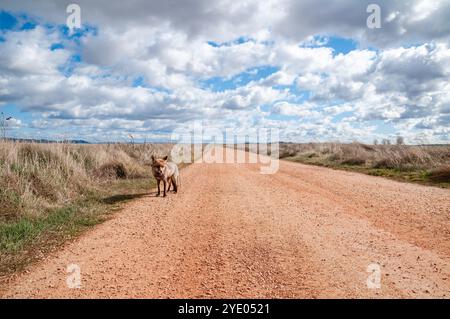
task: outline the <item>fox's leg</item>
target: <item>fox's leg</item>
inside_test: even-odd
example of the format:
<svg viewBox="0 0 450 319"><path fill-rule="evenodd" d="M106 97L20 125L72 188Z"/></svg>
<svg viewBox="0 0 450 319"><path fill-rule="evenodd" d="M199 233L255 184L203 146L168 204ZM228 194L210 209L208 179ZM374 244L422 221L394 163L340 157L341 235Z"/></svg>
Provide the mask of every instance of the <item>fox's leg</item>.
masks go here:
<svg viewBox="0 0 450 319"><path fill-rule="evenodd" d="M166 197L166 185L167 187L166 183L167 185L166 179L163 179L163 188L164 186L163 191L163 197Z"/></svg>
<svg viewBox="0 0 450 319"><path fill-rule="evenodd" d="M174 193L177 193L178 186L176 181L176 177L172 176L171 179L172 184L174 189Z"/></svg>
<svg viewBox="0 0 450 319"><path fill-rule="evenodd" d="M160 180L157 180L158 192L156 196L160 196Z"/></svg>
<svg viewBox="0 0 450 319"><path fill-rule="evenodd" d="M171 191L170 190L171 184L172 179L170 177L168 181L168 185L167 192Z"/></svg>

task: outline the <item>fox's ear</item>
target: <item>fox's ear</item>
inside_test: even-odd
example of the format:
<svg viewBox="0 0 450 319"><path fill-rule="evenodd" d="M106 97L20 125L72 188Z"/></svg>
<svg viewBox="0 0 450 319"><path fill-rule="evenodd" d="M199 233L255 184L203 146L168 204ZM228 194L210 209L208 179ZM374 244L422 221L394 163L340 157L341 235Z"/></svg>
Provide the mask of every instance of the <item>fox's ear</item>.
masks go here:
<svg viewBox="0 0 450 319"><path fill-rule="evenodd" d="M166 156L162 158L164 159L162 160L165 160L165 162L168 158L168 156Z"/></svg>
<svg viewBox="0 0 450 319"><path fill-rule="evenodd" d="M153 164L155 161L155 156L153 155L151 156L152 162Z"/></svg>

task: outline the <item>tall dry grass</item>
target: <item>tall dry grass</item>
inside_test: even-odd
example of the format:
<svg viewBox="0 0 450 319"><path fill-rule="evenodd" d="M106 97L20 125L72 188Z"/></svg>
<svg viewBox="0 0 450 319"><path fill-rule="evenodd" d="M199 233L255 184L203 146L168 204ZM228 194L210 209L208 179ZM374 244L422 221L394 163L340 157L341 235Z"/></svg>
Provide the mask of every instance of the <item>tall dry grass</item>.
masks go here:
<svg viewBox="0 0 450 319"><path fill-rule="evenodd" d="M118 178L132 178L149 177L151 173L148 166L152 153L158 156L170 154L172 144L141 144L137 145L123 144L82 145L53 143L52 144L0 141L0 221L14 220L26 216L40 217L48 211L62 206L74 200L87 195L111 180Z"/></svg>
<svg viewBox="0 0 450 319"><path fill-rule="evenodd" d="M302 160L308 162L320 164L359 166L367 168L395 170L402 171L416 171L420 170L429 172L430 178L435 177L442 181L450 181L450 145L413 146L409 145L368 145L360 143L352 143L348 144L338 143L311 143L303 144L281 143L280 148L280 158L288 158Z"/></svg>

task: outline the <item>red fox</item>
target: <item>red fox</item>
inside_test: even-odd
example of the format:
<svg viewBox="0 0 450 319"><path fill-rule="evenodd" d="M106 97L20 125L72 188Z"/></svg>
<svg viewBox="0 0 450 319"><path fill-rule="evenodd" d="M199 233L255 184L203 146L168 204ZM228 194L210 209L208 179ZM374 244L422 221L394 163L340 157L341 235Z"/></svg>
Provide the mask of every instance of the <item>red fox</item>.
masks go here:
<svg viewBox="0 0 450 319"><path fill-rule="evenodd" d="M153 175L157 181L158 188L158 192L156 196L160 196L160 182L163 181L163 197L167 196L166 195L166 186L168 186L167 191L170 191L170 186L173 185L174 193L177 193L179 185L179 173L178 166L172 162L168 162L168 156L163 157L165 158L159 159L155 158L152 154L152 171Z"/></svg>

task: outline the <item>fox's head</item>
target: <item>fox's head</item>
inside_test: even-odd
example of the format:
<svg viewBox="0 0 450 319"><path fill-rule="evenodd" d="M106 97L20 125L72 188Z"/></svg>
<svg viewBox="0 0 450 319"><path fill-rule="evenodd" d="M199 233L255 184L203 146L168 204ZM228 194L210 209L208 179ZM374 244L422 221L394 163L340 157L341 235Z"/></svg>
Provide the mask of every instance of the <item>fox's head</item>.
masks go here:
<svg viewBox="0 0 450 319"><path fill-rule="evenodd" d="M163 170L167 163L168 157L169 156L166 156L162 158L156 158L153 154L151 157L152 161L152 165L151 163L153 175L156 177L162 177L163 175Z"/></svg>

